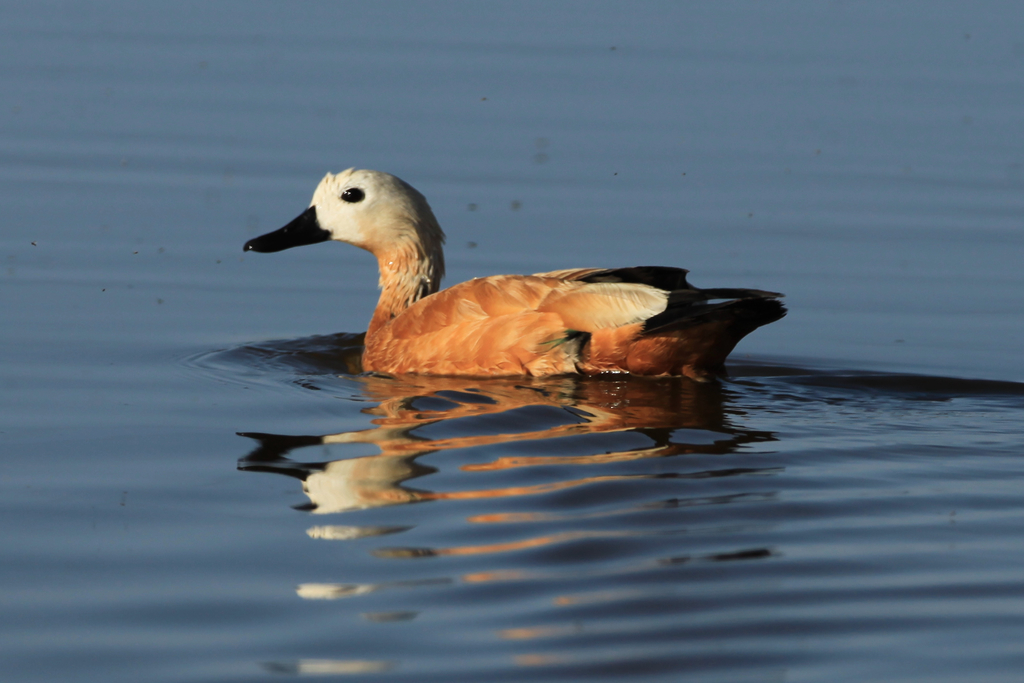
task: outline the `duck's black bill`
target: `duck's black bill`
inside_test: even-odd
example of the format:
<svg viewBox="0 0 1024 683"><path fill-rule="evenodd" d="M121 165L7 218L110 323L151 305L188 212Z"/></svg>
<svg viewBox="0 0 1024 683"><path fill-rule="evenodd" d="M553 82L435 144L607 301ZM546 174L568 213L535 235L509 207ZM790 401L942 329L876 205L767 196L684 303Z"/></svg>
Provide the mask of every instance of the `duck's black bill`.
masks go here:
<svg viewBox="0 0 1024 683"><path fill-rule="evenodd" d="M317 217L315 206L311 206L296 218L285 226L277 230L251 240L245 243L243 250L264 253L278 252L289 248L323 242L331 239L331 234L320 226Z"/></svg>

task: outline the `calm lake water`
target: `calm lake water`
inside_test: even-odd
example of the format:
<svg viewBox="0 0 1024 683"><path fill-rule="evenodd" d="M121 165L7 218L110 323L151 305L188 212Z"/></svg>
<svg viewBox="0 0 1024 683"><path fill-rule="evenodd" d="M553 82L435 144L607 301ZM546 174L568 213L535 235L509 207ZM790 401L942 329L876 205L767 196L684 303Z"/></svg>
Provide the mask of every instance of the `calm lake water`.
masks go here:
<svg viewBox="0 0 1024 683"><path fill-rule="evenodd" d="M390 681L1019 681L1024 670L1024 60L1024 7L1018 3L878 2L743 3L98 3L9 3L0 8L0 322L0 668L4 681L273 681L298 676ZM335 244L243 256L242 243L297 216L323 174L353 166L391 171L425 192L448 235L448 284L487 274L646 264L688 267L695 285L785 291L790 315L742 341L722 384L626 377L536 380L385 379L358 374L359 341L376 300L376 263L363 251Z"/></svg>

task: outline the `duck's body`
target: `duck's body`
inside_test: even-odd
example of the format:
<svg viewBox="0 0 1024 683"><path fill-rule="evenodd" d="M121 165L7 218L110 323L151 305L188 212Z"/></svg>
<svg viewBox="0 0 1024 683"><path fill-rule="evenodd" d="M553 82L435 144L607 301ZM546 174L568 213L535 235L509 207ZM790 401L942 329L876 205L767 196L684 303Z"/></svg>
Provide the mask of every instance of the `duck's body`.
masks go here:
<svg viewBox="0 0 1024 683"><path fill-rule="evenodd" d="M741 289L700 290L687 284L684 269L660 267L567 270L533 275L501 275L475 279L438 291L444 268L442 249L444 236L423 196L404 182L385 173L352 169L336 175L328 174L318 186L309 209L284 228L247 242L245 250L268 252L333 239L365 248L379 258L381 297L366 334L363 370L392 374L421 374L494 376L622 373L650 375L683 374L700 380L723 373L725 358L744 335L785 315L778 293Z"/></svg>

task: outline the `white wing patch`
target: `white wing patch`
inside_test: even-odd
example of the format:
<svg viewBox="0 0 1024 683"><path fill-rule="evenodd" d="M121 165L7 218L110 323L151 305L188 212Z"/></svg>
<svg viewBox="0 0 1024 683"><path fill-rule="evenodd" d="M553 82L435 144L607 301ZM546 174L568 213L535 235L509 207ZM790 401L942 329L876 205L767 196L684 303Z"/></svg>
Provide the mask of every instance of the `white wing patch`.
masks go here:
<svg viewBox="0 0 1024 683"><path fill-rule="evenodd" d="M575 287L559 289L551 292L536 309L541 312L553 312L560 315L569 329L592 332L604 328L613 328L641 322L665 310L667 306L668 292L647 285L631 283L580 283Z"/></svg>

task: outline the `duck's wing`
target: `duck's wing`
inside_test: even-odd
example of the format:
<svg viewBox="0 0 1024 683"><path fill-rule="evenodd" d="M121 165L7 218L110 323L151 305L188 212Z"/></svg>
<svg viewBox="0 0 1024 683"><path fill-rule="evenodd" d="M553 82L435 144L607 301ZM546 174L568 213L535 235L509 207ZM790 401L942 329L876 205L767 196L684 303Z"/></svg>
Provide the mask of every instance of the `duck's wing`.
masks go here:
<svg viewBox="0 0 1024 683"><path fill-rule="evenodd" d="M536 277L562 279L597 284L621 284L621 289L609 288L604 291L613 294L618 291L633 294L644 290L628 285L641 285L657 289L667 293L666 306L642 318L644 322L643 331L648 332L686 325L688 321L696 321L715 311L733 307L737 301L752 300L774 300L785 296L780 293L761 290L738 288L723 288L701 289L688 284L686 277L689 271L680 268L656 266L640 266L614 269L587 268L583 269L570 269L537 274ZM778 311L785 309L777 303L740 307Z"/></svg>
<svg viewBox="0 0 1024 683"><path fill-rule="evenodd" d="M586 268L556 271L529 276L501 275L469 280L420 300L392 322L389 334L396 339L410 339L455 326L508 316L529 316L535 314L555 314L559 320L547 319L566 330L590 332L642 323L641 331L645 333L685 326L690 321L699 321L713 312L733 307L740 301L772 301L781 297L780 293L749 289L702 289L691 286L686 280L686 269L664 267L632 267L615 269ZM767 312L784 310L778 302L761 306Z"/></svg>

